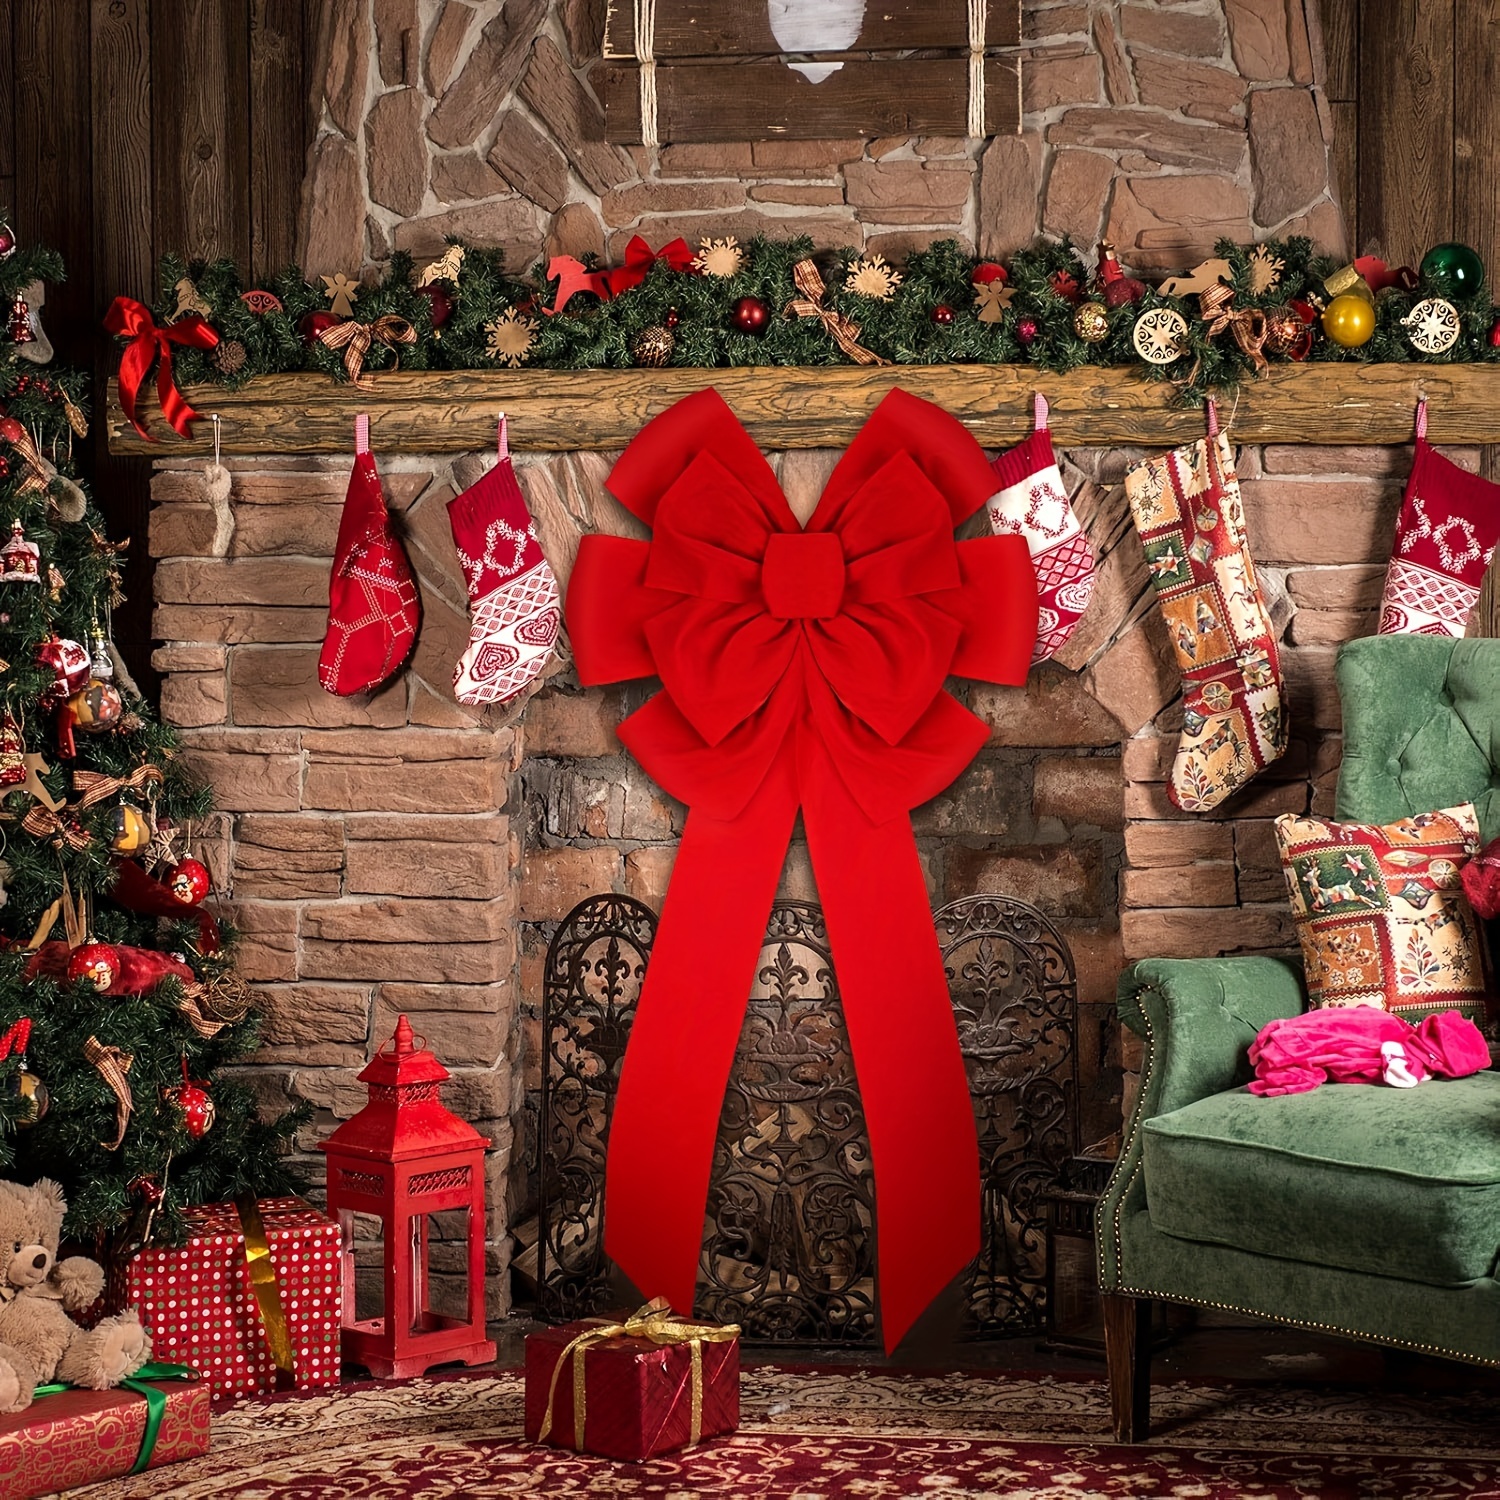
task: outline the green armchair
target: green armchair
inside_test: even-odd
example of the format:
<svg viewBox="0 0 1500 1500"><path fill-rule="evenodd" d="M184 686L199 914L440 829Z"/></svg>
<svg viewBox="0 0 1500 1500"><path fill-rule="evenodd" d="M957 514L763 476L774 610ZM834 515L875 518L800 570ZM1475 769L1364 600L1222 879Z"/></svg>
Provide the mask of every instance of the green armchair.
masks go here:
<svg viewBox="0 0 1500 1500"><path fill-rule="evenodd" d="M1114 1426L1118 1441L1142 1441L1149 1429L1150 1311L1156 1299L1254 1314L1294 1325L1483 1364L1500 1365L1500 1071L1407 1090L1343 1084L1273 1099L1249 1095L1248 1047L1264 1024L1306 1008L1300 962L1262 956L1207 960L1145 960L1132 965L1119 981L1118 1014L1146 1042L1140 1090L1119 1160L1097 1211L1096 1240ZM1380 823L1468 800L1476 804L1485 841L1500 833L1500 642L1385 635L1351 642L1338 653L1337 676L1344 712L1345 747L1335 805L1339 819Z"/></svg>

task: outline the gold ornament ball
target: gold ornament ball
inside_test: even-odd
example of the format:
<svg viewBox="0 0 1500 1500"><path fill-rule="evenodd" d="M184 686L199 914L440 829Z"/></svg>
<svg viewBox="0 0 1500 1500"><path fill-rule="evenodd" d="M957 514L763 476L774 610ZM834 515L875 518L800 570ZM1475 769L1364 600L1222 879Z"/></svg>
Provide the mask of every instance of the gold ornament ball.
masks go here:
<svg viewBox="0 0 1500 1500"><path fill-rule="evenodd" d="M113 836L111 842L112 851L128 855L136 853L145 848L150 843L151 833L148 822L138 808L128 803L123 803L115 809Z"/></svg>
<svg viewBox="0 0 1500 1500"><path fill-rule="evenodd" d="M1375 330L1376 322L1375 309L1368 301L1352 293L1344 293L1334 298L1322 314L1322 327L1328 338L1343 348L1357 348L1368 342Z"/></svg>
<svg viewBox="0 0 1500 1500"><path fill-rule="evenodd" d="M10 1081L9 1090L13 1097L26 1101L27 1109L16 1121L17 1127L24 1129L34 1125L46 1115L50 1102L49 1092L43 1080L35 1074L23 1069Z"/></svg>
<svg viewBox="0 0 1500 1500"><path fill-rule="evenodd" d="M75 725L82 732L92 734L106 733L118 723L123 712L123 705L119 692L112 684L93 678L84 689L73 695L69 702Z"/></svg>
<svg viewBox="0 0 1500 1500"><path fill-rule="evenodd" d="M1295 310L1289 307L1273 307L1266 312L1266 334L1264 350L1272 355L1283 355L1289 353L1299 341L1306 326Z"/></svg>
<svg viewBox="0 0 1500 1500"><path fill-rule="evenodd" d="M675 336L672 330L664 325L650 325L639 332L631 340L630 351L633 362L637 367L659 368L669 365L675 346Z"/></svg>
<svg viewBox="0 0 1500 1500"><path fill-rule="evenodd" d="M1102 303L1090 301L1083 304L1076 310L1073 321L1076 334L1085 341L1091 343L1101 343L1109 336L1110 328L1107 310Z"/></svg>

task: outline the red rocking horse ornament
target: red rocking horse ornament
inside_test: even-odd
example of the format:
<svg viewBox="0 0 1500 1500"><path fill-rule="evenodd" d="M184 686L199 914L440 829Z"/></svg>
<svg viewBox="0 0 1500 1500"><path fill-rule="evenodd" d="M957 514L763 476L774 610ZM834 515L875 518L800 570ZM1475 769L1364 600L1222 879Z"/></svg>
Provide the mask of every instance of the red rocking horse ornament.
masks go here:
<svg viewBox="0 0 1500 1500"><path fill-rule="evenodd" d="M805 529L799 526L765 458L715 390L682 399L637 435L611 473L609 489L654 532L650 542L600 535L583 539L565 608L580 680L587 685L658 674L665 688L620 726L619 738L660 785L690 808L621 1076L606 1166L606 1249L640 1291L691 1312L716 1127L769 912L799 808L826 917L871 1144L878 1207L877 1244L882 1329L888 1350L979 1249L979 1167L975 1128L949 995L908 813L952 782L987 740L987 726L942 690L949 673L1010 685L1024 682L1037 630L1035 579L1022 538L994 535L956 543L952 531L989 499L995 479L979 445L951 415L898 389L886 396L840 461Z"/></svg>

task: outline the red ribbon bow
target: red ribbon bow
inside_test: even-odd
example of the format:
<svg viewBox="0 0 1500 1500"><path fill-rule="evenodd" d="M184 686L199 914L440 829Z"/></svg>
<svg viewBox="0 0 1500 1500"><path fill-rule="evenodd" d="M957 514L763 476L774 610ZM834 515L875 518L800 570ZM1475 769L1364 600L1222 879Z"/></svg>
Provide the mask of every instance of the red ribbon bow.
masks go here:
<svg viewBox="0 0 1500 1500"><path fill-rule="evenodd" d="M680 237L666 244L658 251L652 251L645 239L637 234L627 244L624 261L621 266L603 273L609 297L613 297L641 283L655 262L663 259L673 271L689 271L692 267L694 253L685 240Z"/></svg>
<svg viewBox="0 0 1500 1500"><path fill-rule="evenodd" d="M159 357L157 387L161 411L168 422L182 437L190 436L190 424L199 417L174 383L172 369L172 344L211 350L220 342L219 334L196 313L190 313L166 327L156 327L150 308L135 300L121 295L114 300L104 319L105 330L131 340L123 353L117 379L121 408L143 438L153 440L136 413L138 392L153 362Z"/></svg>
<svg viewBox="0 0 1500 1500"><path fill-rule="evenodd" d="M652 777L691 807L633 1028L611 1125L606 1185L607 1250L642 1293L691 1309L716 1127L769 912L799 808L822 899L868 1126L879 1207L880 1296L886 1345L892 1348L932 1298L979 1250L979 1158L966 1076L908 810L947 787L986 741L987 727L942 690L949 672L1007 684L1024 681L1037 631L1035 579L1022 539L992 536L956 543L953 528L984 504L995 484L980 447L952 416L897 389L886 397L838 464L809 523L800 528L765 459L715 390L685 398L639 433L610 474L609 489L653 530L653 541L586 536L570 582L566 611L579 677L586 685L659 674L665 688L620 727L620 738Z"/></svg>

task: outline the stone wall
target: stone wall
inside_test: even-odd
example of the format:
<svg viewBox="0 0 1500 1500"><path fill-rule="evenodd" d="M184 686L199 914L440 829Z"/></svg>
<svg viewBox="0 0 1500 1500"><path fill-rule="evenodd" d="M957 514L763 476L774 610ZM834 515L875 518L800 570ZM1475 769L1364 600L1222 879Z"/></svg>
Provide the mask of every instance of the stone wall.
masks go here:
<svg viewBox="0 0 1500 1500"><path fill-rule="evenodd" d="M526 269L543 253L599 252L614 260L634 232L657 245L674 236L810 233L819 243L861 245L896 258L936 238L954 237L986 254L1004 255L1041 233L1070 235L1088 251L1103 232L1137 269L1178 268L1205 255L1216 238L1305 232L1331 251L1343 247L1342 220L1330 194L1330 112L1321 90L1314 0L1025 0L1022 134L986 142L930 137L621 147L605 143L591 79L599 63L603 0L329 0L319 63L324 109L306 180L300 254L310 274L378 264L395 247L430 255L449 233L505 248L512 267Z"/></svg>

